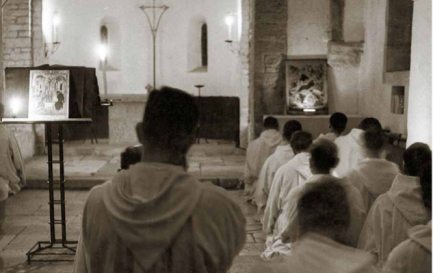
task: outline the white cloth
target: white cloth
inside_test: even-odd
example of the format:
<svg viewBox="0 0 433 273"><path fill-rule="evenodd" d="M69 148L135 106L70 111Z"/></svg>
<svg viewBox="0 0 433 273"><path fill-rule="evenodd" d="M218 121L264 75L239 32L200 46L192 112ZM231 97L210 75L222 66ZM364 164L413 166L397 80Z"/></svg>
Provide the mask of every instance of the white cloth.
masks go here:
<svg viewBox="0 0 433 273"><path fill-rule="evenodd" d="M263 131L259 137L249 143L246 153L246 161L244 174L245 182L245 191L248 196L252 198L255 190L255 185L262 167L267 158L274 152L276 148L282 141L282 136L277 130L273 129L269 129L264 131Z"/></svg>
<svg viewBox="0 0 433 273"><path fill-rule="evenodd" d="M8 196L9 192L14 193L18 192L26 183L24 167L24 164L19 146L14 135L8 131L6 127L2 124L0 124L0 201L5 200Z"/></svg>
<svg viewBox="0 0 433 273"><path fill-rule="evenodd" d="M350 209L350 224L348 228L346 236L344 238L346 244L355 247L357 246L358 238L367 213L367 211L364 206L362 198L359 192L350 182L345 179L338 179L338 183L342 185L345 190ZM328 175L314 175L304 184L299 186L292 190L287 198L288 200L286 207L282 211L286 214L285 218L288 219L288 224L282 235L284 241L295 242L299 237L299 227L297 206L299 201L306 189L307 184L312 183L316 183L321 178Z"/></svg>
<svg viewBox="0 0 433 273"><path fill-rule="evenodd" d="M431 250L432 240L432 236L431 221L429 224L416 226L410 229L408 234L410 238L397 246L390 254L387 261L384 266L383 273L432 273L432 254Z"/></svg>
<svg viewBox="0 0 433 273"><path fill-rule="evenodd" d="M310 154L306 152L301 152L293 157L292 159L278 169L275 175L267 202L263 219L263 229L267 235L273 235L276 239L281 236L282 232L287 225L287 220L281 213L287 202L287 197L292 189L302 184L313 175L310 170L309 162Z"/></svg>
<svg viewBox="0 0 433 273"><path fill-rule="evenodd" d="M74 268L74 273L163 272L227 272L233 259L241 249L245 240L245 219L239 206L220 188L197 181L180 167L168 164L140 162L115 176L113 180L92 189L84 208L82 227L82 235L76 253Z"/></svg>
<svg viewBox="0 0 433 273"><path fill-rule="evenodd" d="M373 265L374 259L371 255L361 250L346 246L323 236L314 233L310 233L303 236L300 240L293 244L293 248L290 255L282 257L270 263L262 263L254 267L251 273L320 273L379 273L378 269Z"/></svg>
<svg viewBox="0 0 433 273"><path fill-rule="evenodd" d="M323 138L331 141L335 141L338 136L333 132L329 132L324 134L322 133L315 139L317 140L321 138Z"/></svg>
<svg viewBox="0 0 433 273"><path fill-rule="evenodd" d="M254 200L256 204L260 209L266 206L267 198L268 198L273 179L277 170L280 167L294 157L294 153L292 148L289 144L278 146L273 154L267 158L260 172L255 191L254 196Z"/></svg>
<svg viewBox="0 0 433 273"><path fill-rule="evenodd" d="M376 198L390 189L396 175L400 173L399 167L394 163L384 159L365 158L355 168L355 169L348 174L347 179L354 186L358 189L362 196L367 212Z"/></svg>
<svg viewBox="0 0 433 273"><path fill-rule="evenodd" d="M368 214L359 238L358 247L371 253L377 257L379 266L383 265L392 249L400 243L408 238L407 233L408 229L416 225L425 224L431 219L423 203L420 183L418 177L410 176L399 174L396 177L389 191L379 196L373 204Z"/></svg>
<svg viewBox="0 0 433 273"><path fill-rule="evenodd" d="M337 166L334 170L334 175L338 177L344 177L357 166L360 161L365 158L364 147L364 141L363 137L364 131L360 129L355 128L350 131L349 134L336 138L334 141L338 148L338 152L339 162Z"/></svg>

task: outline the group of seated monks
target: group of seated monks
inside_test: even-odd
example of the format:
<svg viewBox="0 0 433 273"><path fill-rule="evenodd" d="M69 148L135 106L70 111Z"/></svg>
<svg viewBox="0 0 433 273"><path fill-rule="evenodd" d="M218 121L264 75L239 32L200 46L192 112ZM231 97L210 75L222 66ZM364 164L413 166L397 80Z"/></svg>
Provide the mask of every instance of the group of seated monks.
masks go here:
<svg viewBox="0 0 433 273"><path fill-rule="evenodd" d="M373 118L366 118L347 135L343 135L347 120L344 114L335 113L330 118L331 132L322 134L314 141L311 134L302 130L302 124L293 120L286 123L281 137L278 128L278 122L273 118L264 119L264 130L258 139L250 142L247 152L245 186L246 198L257 205L257 220L262 222L267 238L261 262L249 272L338 273L383 272L431 272L431 150L426 144L416 143L408 147L403 156L404 163L401 170L397 165L384 159L386 141L379 121ZM223 188L200 182L188 172L187 153L195 141L199 124L199 110L192 96L178 89L165 87L150 92L142 120L136 125L136 133L142 146L141 161L118 173L109 181L92 189L84 206L79 243L75 254L74 273L191 273L214 273L229 272L232 262L242 249L246 240L246 220L239 205ZM16 177L9 178L0 171L0 211L9 193L18 191L25 181L18 163ZM3 151L5 155L3 169L18 159L10 143L15 141L4 131Z"/></svg>
<svg viewBox="0 0 433 273"><path fill-rule="evenodd" d="M386 159L388 141L379 121L372 117L363 119L358 126L344 135L348 118L342 113L337 112L330 116L330 132L321 134L314 140L311 133L304 131L300 122L293 120L286 121L281 135L277 119L268 116L264 121L264 132L248 145L245 169L245 198L257 206L257 221L261 222L267 237L264 250L260 257L271 262L267 266L259 267L254 272L421 272L431 272L431 151L428 145L423 143L414 143L404 151L402 168Z"/></svg>

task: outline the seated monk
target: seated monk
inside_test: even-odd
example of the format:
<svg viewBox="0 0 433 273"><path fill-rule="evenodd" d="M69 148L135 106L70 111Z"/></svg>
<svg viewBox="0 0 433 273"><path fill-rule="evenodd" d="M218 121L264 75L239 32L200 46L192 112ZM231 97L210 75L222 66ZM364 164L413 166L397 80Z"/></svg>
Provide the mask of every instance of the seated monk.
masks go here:
<svg viewBox="0 0 433 273"><path fill-rule="evenodd" d="M392 249L400 243L408 238L407 233L410 228L416 225L426 224L430 219L430 215L423 199L425 187L422 186L419 176L424 167L431 164L431 151L427 144L420 143L414 143L403 153L404 173L397 175L389 191L379 196L373 204L368 214L359 238L358 247L367 251L375 255L379 266L383 265Z"/></svg>
<svg viewBox="0 0 433 273"><path fill-rule="evenodd" d="M267 200L272 183L275 173L279 167L288 162L294 155L293 149L292 149L290 144L290 140L294 132L302 130L302 125L296 120L290 120L285 123L283 131L283 141L281 145L277 146L275 151L265 162L260 172L255 191L254 196L254 201L257 206L258 210L258 215L260 215L264 209L266 205Z"/></svg>
<svg viewBox="0 0 433 273"><path fill-rule="evenodd" d="M336 178L323 176L317 183L311 183L307 185L305 191L299 200L297 207L299 217L300 235L299 240L292 244L292 250L290 256L282 256L271 263L263 263L256 266L252 272L257 273L261 272L272 273L375 273L379 271L374 267L374 257L366 252L345 245L344 241L344 237L350 224L350 210L349 201L344 188L340 183L337 183Z"/></svg>
<svg viewBox="0 0 433 273"><path fill-rule="evenodd" d="M292 159L278 169L273 180L270 192L264 214L263 221L263 228L267 236L267 246L271 247L277 240L281 238L281 233L287 225L287 219L281 212L287 201L287 197L292 189L302 184L312 176L310 169L309 162L310 154L309 156L308 150L312 142L312 136L310 133L303 131L296 131L292 137L290 143L295 155Z"/></svg>
<svg viewBox="0 0 433 273"><path fill-rule="evenodd" d="M297 204L302 195L310 183L316 183L320 181L322 177L328 177L332 181L339 183L344 189L348 198L350 211L350 224L347 230L346 236L343 237L345 244L355 247L357 247L358 237L367 214L367 211L364 206L361 195L357 189L346 179L335 178L330 175L331 171L338 163L338 157L337 146L331 141L324 139L319 139L311 145L310 152L310 166L313 176L303 185L301 185L292 190L287 198L288 200L287 205L282 212L287 214L288 224L282 235L283 242L287 243L296 241L299 237L299 226Z"/></svg>
<svg viewBox="0 0 433 273"><path fill-rule="evenodd" d="M199 114L193 97L180 90L165 87L150 93L142 122L137 125L137 134L142 146L141 161L116 175L112 180L92 189L86 202L83 214L82 231L75 259L74 273L161 272L225 272L229 269L234 258L242 248L245 240L245 219L239 207L226 193L224 189L198 181L186 172L187 166L186 155L195 138Z"/></svg>
<svg viewBox="0 0 433 273"><path fill-rule="evenodd" d="M364 151L366 158L360 161L353 171L348 174L347 179L349 181L359 190L362 196L365 208L369 211L370 207L378 196L389 190L396 175L400 173L400 169L396 164L385 159L384 147L385 143L385 137L382 130L374 129L367 129L363 135L364 141Z"/></svg>
<svg viewBox="0 0 433 273"><path fill-rule="evenodd" d="M334 171L334 175L338 177L344 177L354 169L359 163L362 160L366 157L364 151L364 141L363 134L367 129L371 128L382 129L380 122L375 118L364 118L360 123L358 127L351 130L349 134L339 137L335 139L335 144L337 145L339 152L339 157L340 161Z"/></svg>
<svg viewBox="0 0 433 273"><path fill-rule="evenodd" d="M256 185L259 174L262 167L267 158L274 152L276 148L282 141L282 137L279 131L278 132L279 127L278 122L275 118L271 117L266 117L263 124L265 130L260 134L259 138L254 140L249 143L246 153L246 161L244 173L245 193L247 201L253 200Z"/></svg>

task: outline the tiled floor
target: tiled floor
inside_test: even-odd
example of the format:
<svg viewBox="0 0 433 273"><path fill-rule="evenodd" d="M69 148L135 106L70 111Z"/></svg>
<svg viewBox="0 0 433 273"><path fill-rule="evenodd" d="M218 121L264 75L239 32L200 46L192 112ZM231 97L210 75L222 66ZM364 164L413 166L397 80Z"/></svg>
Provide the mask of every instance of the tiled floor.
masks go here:
<svg viewBox="0 0 433 273"><path fill-rule="evenodd" d="M46 240L49 238L48 215L48 194L46 190L25 190L8 200L6 213L7 215L4 230L5 234L0 241L0 254L3 258L4 262L4 270L0 272L5 272L10 273L14 272L53 273L67 273L72 272L72 262L40 263L33 263L27 266L25 253L39 240ZM243 201L242 192L238 191L229 191L229 193L238 203L241 207L247 220L247 241L243 249L239 255L235 260L230 272L235 273L247 272L256 265L263 262L258 256L263 249L264 236L261 230L261 225L253 219L255 208ZM81 217L83 206L89 191L70 190L66 192L67 208L66 213L68 221L67 228L68 239L73 240L78 238L80 229Z"/></svg>
<svg viewBox="0 0 433 273"><path fill-rule="evenodd" d="M83 188L90 188L95 185L103 182L115 175L120 167L120 153L129 145L109 145L108 143L92 144L84 144L80 142L70 142L65 144L65 174L67 182L66 186L70 189ZM188 155L189 171L199 179L204 180L229 180L238 179L242 177L245 158L245 151L240 149L235 148L234 143L220 143L215 141L208 144L197 144L192 147ZM26 163L26 170L29 188L42 188L46 187L47 173L47 156L35 156ZM58 165L54 165L54 174L57 175L59 171Z"/></svg>

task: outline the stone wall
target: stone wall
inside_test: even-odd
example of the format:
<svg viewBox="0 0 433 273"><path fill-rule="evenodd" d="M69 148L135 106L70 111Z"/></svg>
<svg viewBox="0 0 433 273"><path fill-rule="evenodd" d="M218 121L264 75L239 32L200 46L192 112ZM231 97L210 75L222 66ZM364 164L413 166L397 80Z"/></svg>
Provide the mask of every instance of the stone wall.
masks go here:
<svg viewBox="0 0 433 273"><path fill-rule="evenodd" d="M249 117L254 120L254 131L256 135L260 133L262 129L262 119L264 114L279 114L283 113L285 104L284 95L285 86L284 75L284 62L287 51L287 24L288 20L287 15L287 0L256 0L254 8L254 55L253 65L254 71L254 89L253 93L254 99L252 116Z"/></svg>
<svg viewBox="0 0 433 273"><path fill-rule="evenodd" d="M42 33L42 0L9 0L5 6L3 11L2 36L2 50L3 54L2 63L2 69L6 67L26 67L44 63L44 55ZM39 131L39 135L43 135L43 126L29 125L8 125L9 129L14 132L20 146L25 159L32 157L35 153L36 139L41 139L36 137L35 131ZM42 143L39 147L43 150L43 137L39 143ZM7 102L2 101L7 108Z"/></svg>

